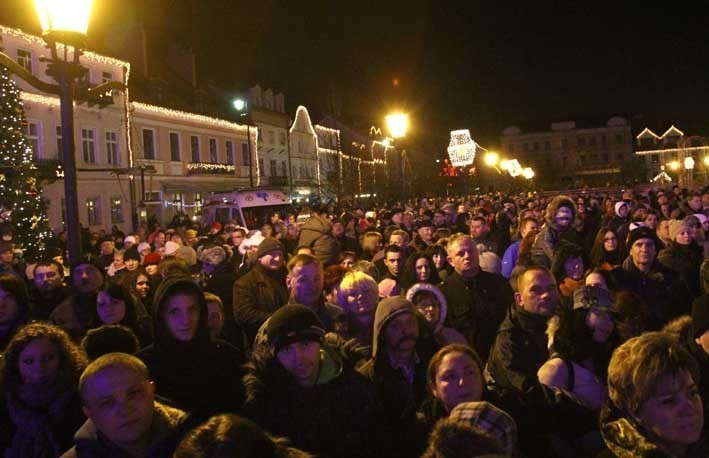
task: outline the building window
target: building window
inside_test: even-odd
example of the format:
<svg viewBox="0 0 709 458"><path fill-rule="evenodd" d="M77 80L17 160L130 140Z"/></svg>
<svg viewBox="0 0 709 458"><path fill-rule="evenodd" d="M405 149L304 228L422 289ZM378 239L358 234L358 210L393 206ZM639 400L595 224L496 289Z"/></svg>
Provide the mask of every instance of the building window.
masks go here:
<svg viewBox="0 0 709 458"><path fill-rule="evenodd" d="M580 158L580 164L582 165L586 165L586 157L585 155L581 155Z"/></svg>
<svg viewBox="0 0 709 458"><path fill-rule="evenodd" d="M82 140L82 144L83 162L90 164L96 164L95 132L94 129L81 129Z"/></svg>
<svg viewBox="0 0 709 458"><path fill-rule="evenodd" d="M200 150L199 137L197 136L191 136L190 138L191 154L191 158L192 162L200 162Z"/></svg>
<svg viewBox="0 0 709 458"><path fill-rule="evenodd" d="M579 137L577 140L577 146L582 147L580 146L585 146L586 142L584 137Z"/></svg>
<svg viewBox="0 0 709 458"><path fill-rule="evenodd" d="M111 205L111 223L115 224L116 223L120 223L124 222L123 215L123 206L121 197L113 197L110 199Z"/></svg>
<svg viewBox="0 0 709 458"><path fill-rule="evenodd" d="M60 125L55 126L56 145L57 157L60 158L62 154L63 149L62 146L62 129Z"/></svg>
<svg viewBox="0 0 709 458"><path fill-rule="evenodd" d="M120 164L120 155L118 147L117 133L112 131L105 131L107 159L109 164L118 165Z"/></svg>
<svg viewBox="0 0 709 458"><path fill-rule="evenodd" d="M30 73L32 73L32 55L31 51L21 49L17 49L17 62Z"/></svg>
<svg viewBox="0 0 709 458"><path fill-rule="evenodd" d="M277 163L277 161L275 160L270 160L270 176L275 177L273 176L278 176Z"/></svg>
<svg viewBox="0 0 709 458"><path fill-rule="evenodd" d="M176 211L177 212L182 212L183 206L183 195L180 193L174 193L173 195L173 199L172 203L173 207Z"/></svg>
<svg viewBox="0 0 709 458"><path fill-rule="evenodd" d="M620 162L624 162L624 153L622 152L618 153L617 154L617 161Z"/></svg>
<svg viewBox="0 0 709 458"><path fill-rule="evenodd" d="M589 138L589 145L591 146L595 146L596 144L596 138L593 136Z"/></svg>
<svg viewBox="0 0 709 458"><path fill-rule="evenodd" d="M169 137L170 153L171 161L180 161L181 159L180 142L180 138L178 133L174 132L170 132Z"/></svg>
<svg viewBox="0 0 709 458"><path fill-rule="evenodd" d="M93 197L91 198L87 198L85 203L87 211L87 217L89 226L97 225L101 224L100 197Z"/></svg>
<svg viewBox="0 0 709 458"><path fill-rule="evenodd" d="M40 127L38 122L32 121L28 121L26 125L25 131L25 135L29 145L32 150L32 154L34 159L40 158Z"/></svg>
<svg viewBox="0 0 709 458"><path fill-rule="evenodd" d="M544 146L544 150L546 151L550 151L551 149L550 141L545 141Z"/></svg>
<svg viewBox="0 0 709 458"><path fill-rule="evenodd" d="M607 137L604 135L602 135L601 138L601 143L602 145L606 145L607 143Z"/></svg>
<svg viewBox="0 0 709 458"><path fill-rule="evenodd" d="M616 144L623 144L624 142L624 135L622 134L616 134L615 137Z"/></svg>
<svg viewBox="0 0 709 458"><path fill-rule="evenodd" d="M658 164L659 162L659 155L655 154L653 154L652 156L651 154L652 160L652 164Z"/></svg>
<svg viewBox="0 0 709 458"><path fill-rule="evenodd" d="M562 149L567 149L568 147L568 139L564 138L561 141L561 145Z"/></svg>
<svg viewBox="0 0 709 458"><path fill-rule="evenodd" d="M529 146L527 142L526 141L523 145L523 148L524 152L528 152L529 150Z"/></svg>
<svg viewBox="0 0 709 458"><path fill-rule="evenodd" d="M259 158L258 161L259 172L259 176L265 176L265 172L264 163L262 158Z"/></svg>
<svg viewBox="0 0 709 458"><path fill-rule="evenodd" d="M142 131L144 159L154 160L156 158L155 143L155 133L153 129L143 129Z"/></svg>
<svg viewBox="0 0 709 458"><path fill-rule="evenodd" d="M609 161L609 154L607 153L603 153L602 156L602 161L607 164Z"/></svg>
<svg viewBox="0 0 709 458"><path fill-rule="evenodd" d="M535 151L535 152L539 150L539 143L537 142L533 142L533 151Z"/></svg>
<svg viewBox="0 0 709 458"><path fill-rule="evenodd" d="M286 177L287 175L287 166L285 161L282 161L281 164L281 175L282 177Z"/></svg>
<svg viewBox="0 0 709 458"><path fill-rule="evenodd" d="M145 191L144 201L151 202L158 202L162 200L161 198L160 191Z"/></svg>
<svg viewBox="0 0 709 458"><path fill-rule="evenodd" d="M113 75L111 72L103 71L102 74L102 83L110 81L113 81Z"/></svg>
<svg viewBox="0 0 709 458"><path fill-rule="evenodd" d="M227 140L225 144L226 154L226 163L230 165L234 165L234 152L233 143L231 140Z"/></svg>
<svg viewBox="0 0 709 458"><path fill-rule="evenodd" d="M202 193L194 193L193 201L194 203L195 210L195 214L196 214L200 213L203 205L203 200L201 194Z"/></svg>
<svg viewBox="0 0 709 458"><path fill-rule="evenodd" d="M286 137L285 133L281 132L280 134L279 132L279 144L281 145L285 145L286 143Z"/></svg>
<svg viewBox="0 0 709 458"><path fill-rule="evenodd" d="M242 159L243 165L250 165L250 161L248 148L248 144L244 143L241 144L242 155Z"/></svg>
<svg viewBox="0 0 709 458"><path fill-rule="evenodd" d="M565 156L563 157L562 158L562 165L565 169L568 165L568 158L569 157Z"/></svg>
<svg viewBox="0 0 709 458"><path fill-rule="evenodd" d="M266 137L268 145L269 144L274 144L275 142L275 135L274 131L270 130L269 129L266 133Z"/></svg>
<svg viewBox="0 0 709 458"><path fill-rule="evenodd" d="M591 164L597 164L598 162L598 154L591 154L590 158L591 162Z"/></svg>
<svg viewBox="0 0 709 458"><path fill-rule="evenodd" d="M210 138L209 141L210 163L217 163L218 161L217 140L213 138Z"/></svg>

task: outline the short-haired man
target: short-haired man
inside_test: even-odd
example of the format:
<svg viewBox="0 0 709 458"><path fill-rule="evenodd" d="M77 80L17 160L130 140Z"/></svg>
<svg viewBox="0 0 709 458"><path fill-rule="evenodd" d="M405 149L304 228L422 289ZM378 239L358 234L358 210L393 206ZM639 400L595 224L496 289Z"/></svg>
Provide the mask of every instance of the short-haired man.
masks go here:
<svg viewBox="0 0 709 458"><path fill-rule="evenodd" d="M288 302L288 292L286 286L286 270L284 266L285 255L284 248L278 240L269 237L264 239L258 246L255 256L256 262L250 271L233 283L233 300L234 318L244 331L249 342L253 342L259 328L273 312Z"/></svg>
<svg viewBox="0 0 709 458"><path fill-rule="evenodd" d="M345 311L338 306L325 301L323 293L324 279L324 269L322 263L315 256L308 254L297 254L287 264L288 273L286 281L290 296L289 303L297 303L307 307L316 314L327 332L338 332L344 329L346 321Z"/></svg>
<svg viewBox="0 0 709 458"><path fill-rule="evenodd" d="M351 458L377 455L378 449L375 438L379 433L375 415L375 398L371 383L353 369L353 364L342 349L325 342L324 337L325 331L317 317L309 308L298 304L289 304L279 309L270 317L265 330L268 344L255 346L246 370L244 382L247 391L245 413L262 427L274 434L288 437L297 447L320 456Z"/></svg>
<svg viewBox="0 0 709 458"><path fill-rule="evenodd" d="M448 302L448 313L445 324L459 331L483 359L488 356L497 328L504 318L507 309L513 300L513 292L509 285L501 275L483 271L479 265L479 255L476 246L471 238L465 235L457 235L450 239L447 246L448 261L454 270L440 287Z"/></svg>
<svg viewBox="0 0 709 458"><path fill-rule="evenodd" d="M110 353L96 359L86 368L79 381L79 390L83 404L83 411L87 418L86 422L76 433L74 438L75 446L65 454L63 458L126 457L170 457L179 442L179 430L187 418L187 413L157 402L154 398L155 389L145 364L136 357L123 353Z"/></svg>
<svg viewBox="0 0 709 458"><path fill-rule="evenodd" d="M33 270L33 287L30 291L31 309L31 314L33 319L44 321L48 321L51 313L70 293L69 289L64 283L64 277L63 266L55 261L43 261L36 264Z"/></svg>
<svg viewBox="0 0 709 458"><path fill-rule="evenodd" d="M485 251L489 251L497 253L498 245L495 241L490 238L490 227L488 221L484 216L477 215L472 218L470 225L470 235L475 245L484 245Z"/></svg>
<svg viewBox="0 0 709 458"><path fill-rule="evenodd" d="M409 248L418 251L425 251L429 246L433 244L434 234L434 227L433 222L429 219L424 219L417 221L415 226L417 234L409 245Z"/></svg>
<svg viewBox="0 0 709 458"><path fill-rule="evenodd" d="M658 241L655 232L646 227L640 227L631 231L628 235L626 246L629 250L629 255L618 268L614 269L611 273L620 289L637 293L645 300L654 316L655 326L661 327L676 317L690 313L691 302L689 289L674 272L664 267L656 259Z"/></svg>
<svg viewBox="0 0 709 458"><path fill-rule="evenodd" d="M487 371L495 389L504 397L508 395L522 394L538 384L537 371L548 358L546 327L548 319L554 314L559 304L559 298L556 281L553 275L546 267L532 266L518 277L518 291L514 296L514 305L508 310L507 315L498 330L487 364Z"/></svg>
<svg viewBox="0 0 709 458"><path fill-rule="evenodd" d="M398 283L406 261L406 255L403 249L397 245L391 244L384 249L384 265L386 269L382 274L382 278L389 278L394 280Z"/></svg>

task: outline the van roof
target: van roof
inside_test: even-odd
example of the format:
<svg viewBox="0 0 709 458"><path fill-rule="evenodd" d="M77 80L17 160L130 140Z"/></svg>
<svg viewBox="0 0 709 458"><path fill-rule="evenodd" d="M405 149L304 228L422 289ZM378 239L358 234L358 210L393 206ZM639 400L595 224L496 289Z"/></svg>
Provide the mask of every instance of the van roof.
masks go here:
<svg viewBox="0 0 709 458"><path fill-rule="evenodd" d="M237 205L242 208L249 207L253 207L279 205L285 205L290 204L289 198L283 191L276 189L271 189L259 188L256 189L236 191L229 193L222 193L209 196L205 204L212 205L226 204Z"/></svg>

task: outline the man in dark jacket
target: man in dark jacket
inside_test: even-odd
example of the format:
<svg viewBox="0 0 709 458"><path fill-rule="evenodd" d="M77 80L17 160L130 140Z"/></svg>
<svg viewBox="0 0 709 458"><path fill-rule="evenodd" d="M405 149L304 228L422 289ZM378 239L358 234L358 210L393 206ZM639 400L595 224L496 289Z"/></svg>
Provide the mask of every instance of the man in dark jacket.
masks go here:
<svg viewBox="0 0 709 458"><path fill-rule="evenodd" d="M448 304L448 314L445 324L455 329L464 335L470 344L484 360L489 353L497 328L504 318L506 311L513 299L513 292L509 285L501 275L482 271L479 267L478 251L472 239L464 234L450 239L447 247L448 261L454 270L440 287L445 296Z"/></svg>
<svg viewBox="0 0 709 458"><path fill-rule="evenodd" d="M146 366L136 357L122 353L110 353L95 360L86 368L80 379L79 388L84 406L83 410L88 419L76 433L74 438L75 446L64 455L65 458L97 458L127 456L141 456L153 458L170 457L179 440L179 433L187 418L187 414L180 410L169 407L154 400L154 384L150 380Z"/></svg>
<svg viewBox="0 0 709 458"><path fill-rule="evenodd" d="M518 291L514 297L515 304L509 310L507 316L500 326L488 359L486 374L493 389L503 397L522 394L538 384L537 371L548 358L546 328L548 318L554 314L559 304L559 298L555 278L549 270L540 266L531 266L518 278Z"/></svg>
<svg viewBox="0 0 709 458"><path fill-rule="evenodd" d="M333 226L329 220L314 212L309 219L302 226L298 242L298 247L310 247L313 251L314 255L326 266L336 264L340 252L340 248L332 233Z"/></svg>
<svg viewBox="0 0 709 458"><path fill-rule="evenodd" d="M244 381L247 390L246 415L273 434L288 437L297 447L324 457L355 458L381 456L375 439L379 433L376 422L374 393L371 383L355 370L342 349L333 347L323 341L324 330L316 315L307 307L297 304L289 304L276 311L269 320L266 328L267 344L256 347L247 365Z"/></svg>
<svg viewBox="0 0 709 458"><path fill-rule="evenodd" d="M433 222L429 219L423 219L416 222L415 226L416 230L416 235L413 240L409 245L409 250L414 251L425 251L429 246L433 244L434 228Z"/></svg>
<svg viewBox="0 0 709 458"><path fill-rule="evenodd" d="M33 319L44 321L48 320L50 315L55 308L60 303L69 295L70 291L68 287L64 284L64 278L63 267L57 261L43 261L36 264L33 270L33 288L30 289L31 313Z"/></svg>
<svg viewBox="0 0 709 458"><path fill-rule="evenodd" d="M288 302L288 293L285 280L286 276L286 270L284 266L284 253L283 246L274 238L266 238L259 245L255 256L256 260L253 268L246 274L233 283L233 300L234 318L246 333L248 341L252 343L259 328L271 314Z"/></svg>
<svg viewBox="0 0 709 458"><path fill-rule="evenodd" d="M654 231L645 227L640 227L629 232L627 246L631 253L620 266L611 272L613 278L621 290L636 292L645 300L653 314L655 321L654 325L659 328L675 318L690 312L690 294L686 285L682 283L675 273L661 265L656 259L658 241Z"/></svg>
<svg viewBox="0 0 709 458"><path fill-rule="evenodd" d="M380 456L419 456L423 444L419 443L411 436L415 430L415 413L427 395L426 380L426 368L437 347L428 339L424 338L421 318L411 302L401 296L384 298L378 305L375 313L372 358L359 369L361 373L374 382L381 411L380 416L385 437L389 437L393 449L382 452Z"/></svg>
<svg viewBox="0 0 709 458"><path fill-rule="evenodd" d="M65 329L73 340L78 341L86 332L96 309L97 292L104 282L104 273L100 266L96 265L90 259L82 258L73 263L71 273L73 292L54 308L49 317L50 322Z"/></svg>

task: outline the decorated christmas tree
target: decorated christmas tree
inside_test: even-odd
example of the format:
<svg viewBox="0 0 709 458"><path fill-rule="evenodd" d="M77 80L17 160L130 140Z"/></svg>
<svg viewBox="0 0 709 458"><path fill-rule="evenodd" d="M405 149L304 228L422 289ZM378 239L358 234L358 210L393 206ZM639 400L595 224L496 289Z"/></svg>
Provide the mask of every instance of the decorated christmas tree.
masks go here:
<svg viewBox="0 0 709 458"><path fill-rule="evenodd" d="M41 196L41 185L39 181L37 168L33 163L32 149L24 134L24 111L18 87L10 77L9 70L0 64L0 224L12 227L15 245L25 250L30 249L42 251L43 243L50 235L44 202Z"/></svg>

